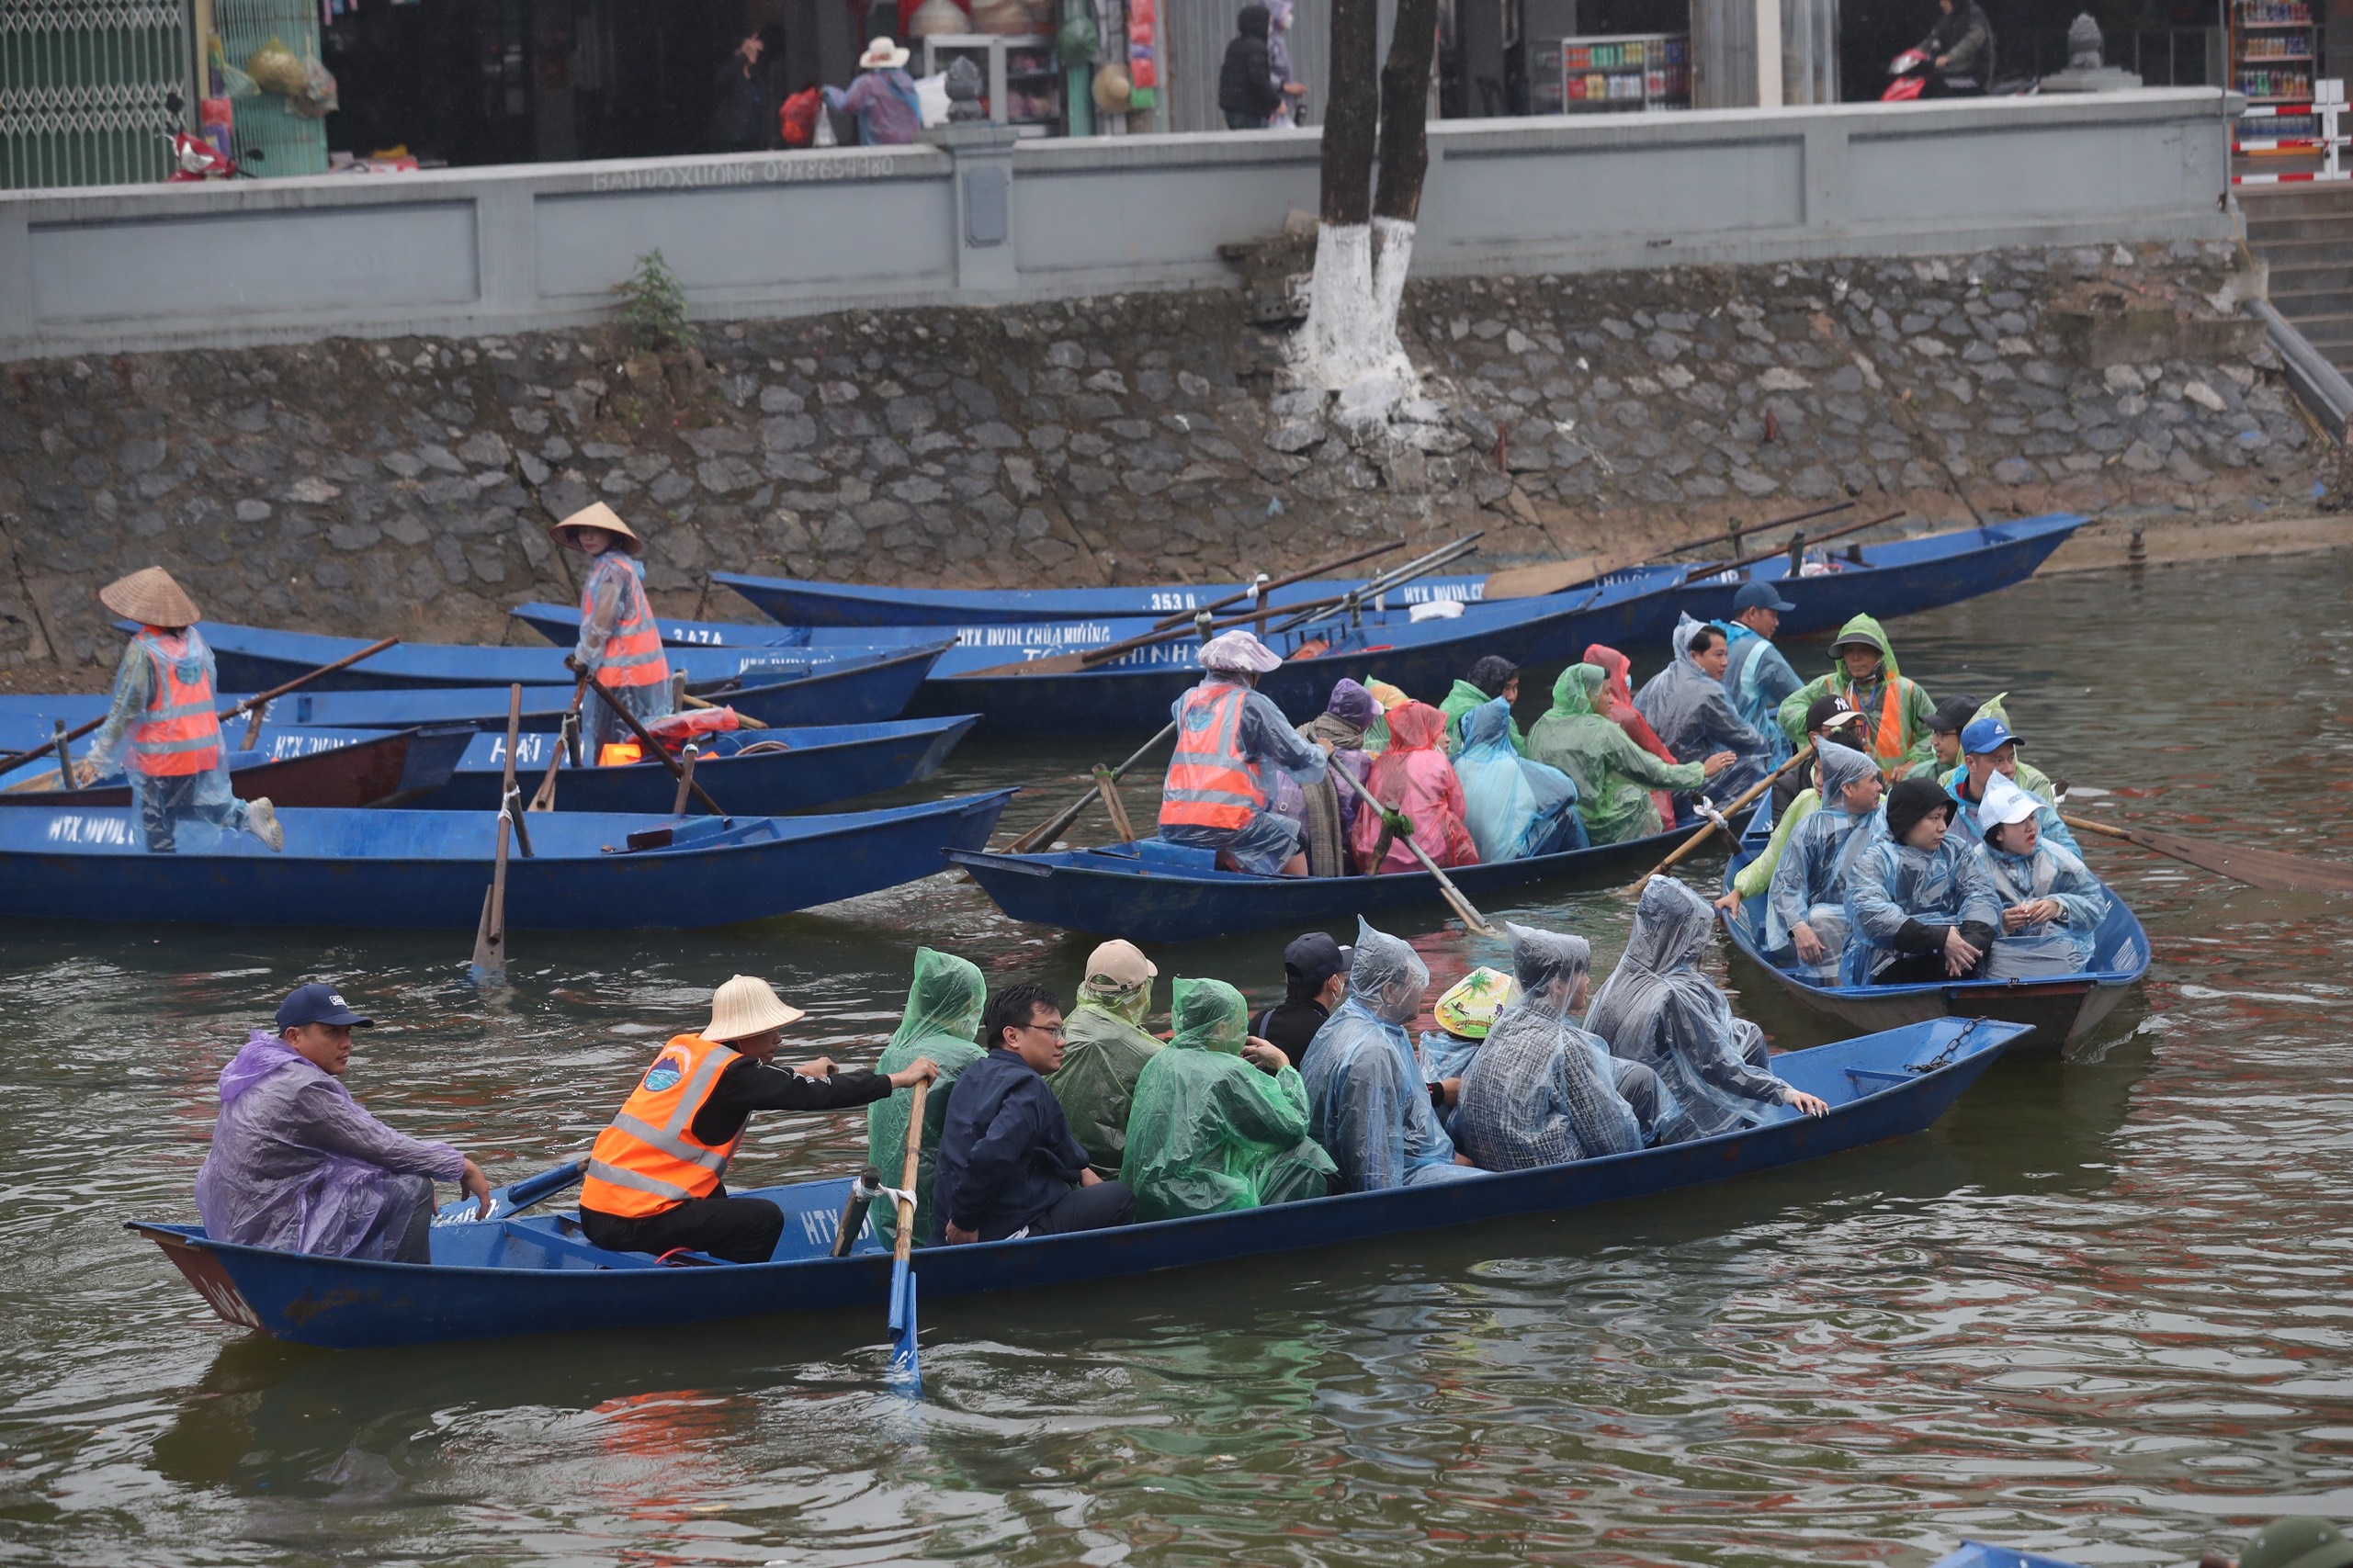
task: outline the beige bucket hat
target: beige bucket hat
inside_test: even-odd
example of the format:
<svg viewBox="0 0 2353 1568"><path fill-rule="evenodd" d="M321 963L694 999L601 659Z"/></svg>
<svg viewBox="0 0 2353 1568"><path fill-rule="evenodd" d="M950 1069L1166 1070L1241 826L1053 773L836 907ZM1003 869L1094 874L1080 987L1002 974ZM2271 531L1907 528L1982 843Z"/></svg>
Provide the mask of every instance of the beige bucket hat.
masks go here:
<svg viewBox="0 0 2353 1568"><path fill-rule="evenodd" d="M202 618L198 605L165 570L152 566L125 576L99 590L96 596L104 606L120 615L153 626L180 627L194 625Z"/></svg>
<svg viewBox="0 0 2353 1568"><path fill-rule="evenodd" d="M642 553L646 544L606 503L596 502L558 523L549 530L566 548L581 548L569 530L592 527L604 531L615 537L622 549L634 556Z"/></svg>
<svg viewBox="0 0 2353 1568"><path fill-rule="evenodd" d="M711 1019L702 1032L704 1038L723 1043L786 1026L805 1016L805 1011L784 1003L764 979L737 974L714 992Z"/></svg>

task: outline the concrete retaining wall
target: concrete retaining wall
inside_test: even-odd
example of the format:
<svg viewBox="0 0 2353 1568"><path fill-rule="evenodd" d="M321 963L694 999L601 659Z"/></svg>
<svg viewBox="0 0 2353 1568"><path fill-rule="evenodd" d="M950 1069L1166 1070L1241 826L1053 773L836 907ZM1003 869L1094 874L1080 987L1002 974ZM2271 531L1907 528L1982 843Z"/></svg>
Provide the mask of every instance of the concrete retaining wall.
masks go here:
<svg viewBox="0 0 2353 1568"><path fill-rule="evenodd" d="M704 317L797 316L854 306L985 305L1230 282L1218 244L1266 235L1316 200L1318 141L1314 130L1006 143L983 131L953 145L20 194L0 197L0 359L416 333L483 335L588 323L610 314L610 288L642 253L660 246ZM2228 135L2219 90L2165 89L2089 97L1436 124L1415 271L1425 276L1548 272L1956 252L1990 246L2223 238Z"/></svg>

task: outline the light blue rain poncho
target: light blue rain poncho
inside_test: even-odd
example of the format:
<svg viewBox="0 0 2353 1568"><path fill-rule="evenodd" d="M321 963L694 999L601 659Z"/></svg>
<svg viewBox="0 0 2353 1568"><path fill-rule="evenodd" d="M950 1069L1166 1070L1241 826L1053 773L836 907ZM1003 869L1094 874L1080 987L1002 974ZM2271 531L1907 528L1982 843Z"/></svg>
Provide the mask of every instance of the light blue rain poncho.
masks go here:
<svg viewBox="0 0 2353 1568"><path fill-rule="evenodd" d="M1965 763L1950 770L1940 782L1956 801L1953 830L1965 843L1974 844L1983 841L1982 802L1969 797L1968 771ZM2024 790L2036 806L2035 817L2040 840L2081 858L2081 849L2054 807ZM1987 793L1991 795L1994 779L2016 785L2005 775L1995 773L1988 778Z"/></svg>
<svg viewBox="0 0 2353 1568"><path fill-rule="evenodd" d="M2034 852L2025 855L2006 852L1987 840L1970 851L1973 864L1985 877L1990 896L2001 909L2045 897L2059 904L2063 919L2037 922L1996 937L1983 973L1988 978L2022 978L2078 972L2089 967L2096 951L2098 928L2108 911L2110 895L2076 853L2039 838ZM2025 819L2027 805L2041 805L2003 775L1989 779L1983 806L1988 822ZM2023 834L2015 825L2002 831L2005 840Z"/></svg>
<svg viewBox="0 0 2353 1568"><path fill-rule="evenodd" d="M1635 1112L1615 1089L1616 1066L1605 1043L1568 1022L1568 1009L1589 972L1590 947L1583 938L1549 933L1507 923L1522 996L1499 1015L1463 1077L1453 1129L1463 1152L1487 1171L1518 1170L1641 1149L1644 1138Z"/></svg>
<svg viewBox="0 0 2353 1568"><path fill-rule="evenodd" d="M1302 1071L1310 1101L1309 1136L1329 1155L1339 1168L1334 1190L1368 1191L1474 1177L1478 1172L1454 1163L1454 1147L1437 1121L1406 1027L1419 1010L1429 983L1428 969L1407 942L1377 931L1361 919L1346 998L1320 1028L1303 1055Z"/></svg>
<svg viewBox="0 0 2353 1568"><path fill-rule="evenodd" d="M1564 771L1523 757L1512 743L1510 702L1499 697L1472 710L1463 720L1466 739L1454 765L1465 798L1465 821L1483 864L1589 847L1587 834L1578 808L1578 785Z"/></svg>
<svg viewBox="0 0 2353 1568"><path fill-rule="evenodd" d="M1734 1017L1725 995L1697 967L1713 931L1714 912L1709 904L1679 880L1655 875L1645 888L1626 951L1588 1012L1584 1028L1607 1042L1615 1055L1655 1070L1677 1108L1659 1121L1655 1142L1662 1145L1729 1131L1776 1116L1775 1109L1789 1104L1790 1087L1768 1070L1769 1051L1758 1025Z"/></svg>
<svg viewBox="0 0 2353 1568"><path fill-rule="evenodd" d="M1918 850L1895 837L1886 810L1874 818L1872 838L1849 872L1846 882L1848 941L1841 959L1840 984L1868 986L1905 954L1896 939L1908 921L1933 928L1982 924L1989 931L1999 929L1999 908L1989 881L1973 861L1973 849L1963 837L1948 829L1932 850ZM1935 789L1931 781L1915 779L1897 784L1895 806L1905 791ZM1948 822L1951 815L1950 796L1945 796ZM1975 941L1975 933L1964 933L1964 940Z"/></svg>
<svg viewBox="0 0 2353 1568"><path fill-rule="evenodd" d="M1854 862L1872 840L1875 812L1851 813L1843 805L1844 789L1875 775L1877 767L1868 755L1827 740L1816 742L1817 765L1822 778L1822 805L1792 829L1768 891L1760 942L1769 958L1794 972L1826 981L1837 976L1846 935L1845 880ZM1808 964L1796 958L1791 931L1801 922L1809 926L1824 945L1820 961Z"/></svg>
<svg viewBox="0 0 2353 1568"><path fill-rule="evenodd" d="M1763 763L1769 771L1788 761L1794 750L1777 721L1781 703L1805 684L1775 645L1744 623L1714 623L1726 634L1729 661L1722 682L1736 715L1766 739L1768 749Z"/></svg>
<svg viewBox="0 0 2353 1568"><path fill-rule="evenodd" d="M1764 776L1771 744L1736 713L1724 684L1695 663L1689 653L1693 640L1708 625L1683 615L1673 631L1674 659L1635 694L1634 705L1678 761L1695 761L1719 751L1732 751L1738 761L1708 782L1709 794L1719 802L1733 799Z"/></svg>

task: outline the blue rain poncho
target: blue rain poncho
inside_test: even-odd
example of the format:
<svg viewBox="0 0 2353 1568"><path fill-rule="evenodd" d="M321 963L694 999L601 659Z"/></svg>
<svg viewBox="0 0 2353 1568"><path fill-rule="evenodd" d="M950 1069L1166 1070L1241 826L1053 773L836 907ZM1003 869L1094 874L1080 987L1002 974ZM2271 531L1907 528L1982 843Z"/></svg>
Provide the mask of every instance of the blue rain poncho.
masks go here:
<svg viewBox="0 0 2353 1568"><path fill-rule="evenodd" d="M1816 743L1824 804L1792 828L1767 894L1761 944L1773 962L1812 977L1827 980L1836 976L1846 936L1845 882L1853 862L1870 843L1876 815L1847 811L1843 804L1844 790L1871 777L1878 771L1869 756L1826 739ZM1808 964L1796 958L1791 932L1800 922L1808 925L1824 945L1820 961Z"/></svg>
<svg viewBox="0 0 2353 1568"><path fill-rule="evenodd" d="M1982 842L1984 835L1980 814L1983 801L1971 795L1966 763L1950 769L1941 781L1956 803L1953 829L1968 844ZM2035 818L2041 840L2065 850L2081 859L2081 849L2056 809L2035 790L2021 784L2021 791L2036 797L2038 807ZM2019 765L2023 781L2024 765ZM1993 786L1989 777L1988 791Z"/></svg>
<svg viewBox="0 0 2353 1568"><path fill-rule="evenodd" d="M1793 755L1793 746L1778 723L1779 705L1804 684L1775 645L1749 626L1736 621L1716 624L1727 637L1728 664L1722 682L1736 712L1741 719L1763 737L1769 748L1763 762L1770 771Z"/></svg>
<svg viewBox="0 0 2353 1568"><path fill-rule="evenodd" d="M1983 925L1988 934L1999 926L1999 908L1990 883L1974 861L1972 848L1949 830L1932 851L1921 851L1888 836L1884 817L1848 873L1846 908L1848 936L1840 964L1840 983L1850 987L1872 984L1883 971L1910 952L1929 951L1901 940L1908 923L1930 928ZM1977 932L1967 931L1963 940L1977 941Z"/></svg>
<svg viewBox="0 0 2353 1568"><path fill-rule="evenodd" d="M1578 785L1564 771L1523 757L1511 739L1510 704L1499 696L1472 710L1464 719L1465 744L1454 764L1465 800L1465 820L1483 864L1588 847L1586 833L1578 807Z"/></svg>
<svg viewBox="0 0 2353 1568"><path fill-rule="evenodd" d="M1270 1076L1239 1055L1248 1037L1248 1007L1239 990L1221 981L1178 978L1173 984L1173 1041L1147 1062L1136 1085L1120 1177L1134 1190L1137 1222L1235 1211L1324 1195L1336 1167L1307 1135L1309 1100L1299 1072L1288 1066Z"/></svg>
<svg viewBox="0 0 2353 1568"><path fill-rule="evenodd" d="M1694 637L1707 626L1686 615L1680 617L1673 634L1674 659L1635 694L1635 705L1665 745L1682 762L1699 761L1718 751L1733 752L1737 761L1709 782L1710 794L1720 802L1733 799L1765 775L1770 743L1738 716L1723 683L1694 662L1689 651Z"/></svg>
<svg viewBox="0 0 2353 1568"><path fill-rule="evenodd" d="M1589 972L1589 945L1582 939L1507 924L1521 995L1498 1019L1463 1077L1458 1108L1452 1123L1460 1148L1483 1169L1504 1172L1641 1149L1644 1138L1635 1114L1614 1087L1615 1066L1606 1044L1568 1022L1568 1010Z"/></svg>
<svg viewBox="0 0 2353 1568"><path fill-rule="evenodd" d="M1607 1042L1614 1055L1652 1067L1675 1102L1675 1111L1660 1121L1656 1140L1660 1145L1719 1134L1768 1119L1773 1108L1788 1104L1791 1088L1764 1067L1770 1055L1760 1030L1754 1022L1735 1018L1725 995L1697 966L1707 948L1714 921L1714 909L1686 885L1668 876L1654 876L1643 891L1626 951L1588 1012L1584 1027Z"/></svg>
<svg viewBox="0 0 2353 1568"><path fill-rule="evenodd" d="M2055 901L2062 912L2061 919L2035 922L1996 937L1983 973L1988 978L2023 978L2082 971L2090 965L2097 949L2098 929L2108 910L2110 894L2075 852L2039 839L2033 852L2022 855L2002 850L1987 840L1969 852L1974 866L1982 874L1997 907L2004 909L2043 897ZM2001 815L2005 796L2026 796L1998 773L1987 785L1988 800ZM2019 830L2014 829L2003 831L2006 840Z"/></svg>
<svg viewBox="0 0 2353 1568"><path fill-rule="evenodd" d="M1305 1053L1302 1073L1310 1100L1309 1135L1334 1159L1339 1176L1334 1188L1350 1191L1378 1190L1473 1177L1476 1171L1455 1164L1454 1146L1436 1118L1405 1026L1417 1014L1429 984L1428 969L1407 942L1375 931L1361 919L1347 998L1320 1028Z"/></svg>
<svg viewBox="0 0 2353 1568"><path fill-rule="evenodd" d="M887 1075L903 1070L919 1058L929 1056L940 1072L928 1090L914 1192L917 1198L914 1235L920 1247L932 1234L930 1212L938 1145L953 1085L963 1071L986 1055L975 1040L988 994L985 979L975 964L960 957L919 946L904 1018L877 1064L876 1071ZM867 1106L868 1161L879 1171L884 1184L897 1187L902 1176L913 1090L908 1087ZM871 1211L877 1234L887 1246L896 1242L898 1206L888 1201L876 1203Z"/></svg>

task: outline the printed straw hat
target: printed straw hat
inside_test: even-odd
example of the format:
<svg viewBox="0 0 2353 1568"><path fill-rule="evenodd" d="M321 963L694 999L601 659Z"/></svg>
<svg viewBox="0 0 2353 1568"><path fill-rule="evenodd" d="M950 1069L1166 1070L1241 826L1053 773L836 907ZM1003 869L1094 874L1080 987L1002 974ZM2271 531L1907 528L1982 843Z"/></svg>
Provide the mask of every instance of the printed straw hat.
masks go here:
<svg viewBox="0 0 2353 1568"><path fill-rule="evenodd" d="M198 607L170 574L162 568L148 566L99 589L97 596L102 605L127 618L151 626L175 627L192 626L202 618Z"/></svg>
<svg viewBox="0 0 2353 1568"><path fill-rule="evenodd" d="M1233 629L1226 632L1201 645L1197 656L1204 670L1266 673L1281 668L1284 660L1248 630Z"/></svg>
<svg viewBox="0 0 2353 1568"><path fill-rule="evenodd" d="M786 1026L805 1016L805 1011L784 1003L764 979L737 974L714 992L711 1019L702 1032L704 1038L723 1043Z"/></svg>
<svg viewBox="0 0 2353 1568"><path fill-rule="evenodd" d="M642 553L645 542L605 503L600 502L593 503L553 525L552 531L566 548L581 548L569 530L577 528L594 527L614 536L622 549L634 556Z"/></svg>
<svg viewBox="0 0 2353 1568"><path fill-rule="evenodd" d="M1462 1038L1485 1039L1502 1009L1520 993L1515 978L1494 968L1483 966L1471 971L1442 995L1434 1009L1434 1016L1443 1031Z"/></svg>

